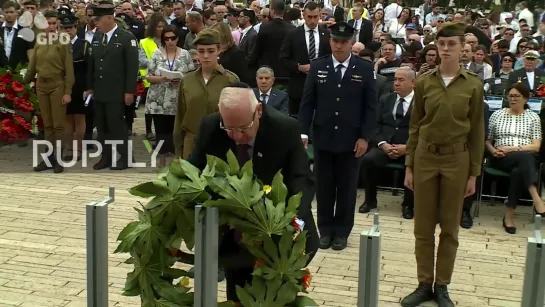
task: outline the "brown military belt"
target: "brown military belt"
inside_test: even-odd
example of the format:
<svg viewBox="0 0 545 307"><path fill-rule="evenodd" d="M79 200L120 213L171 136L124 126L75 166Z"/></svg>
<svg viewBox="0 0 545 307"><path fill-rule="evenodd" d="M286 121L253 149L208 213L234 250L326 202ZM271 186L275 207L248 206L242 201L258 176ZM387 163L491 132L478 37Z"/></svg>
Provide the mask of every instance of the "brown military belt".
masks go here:
<svg viewBox="0 0 545 307"><path fill-rule="evenodd" d="M59 82L59 80L63 80L64 78L65 77L60 75L58 76L52 76L42 77L38 76L38 81L42 83L48 83Z"/></svg>
<svg viewBox="0 0 545 307"><path fill-rule="evenodd" d="M469 144L466 142L459 142L450 144L445 144L437 145L439 144L428 143L426 147L425 147L428 152L438 155L444 155L458 153L467 151L469 148Z"/></svg>

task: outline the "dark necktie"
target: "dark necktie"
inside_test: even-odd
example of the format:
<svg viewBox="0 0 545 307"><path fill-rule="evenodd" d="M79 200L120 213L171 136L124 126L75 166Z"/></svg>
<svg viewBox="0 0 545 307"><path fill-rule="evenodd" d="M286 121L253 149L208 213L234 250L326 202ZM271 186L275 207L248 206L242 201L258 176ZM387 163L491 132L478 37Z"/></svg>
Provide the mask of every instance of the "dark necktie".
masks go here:
<svg viewBox="0 0 545 307"><path fill-rule="evenodd" d="M264 104L268 103L267 102L267 96L269 95L265 94L261 94L261 102Z"/></svg>
<svg viewBox="0 0 545 307"><path fill-rule="evenodd" d="M241 167L248 161L250 160L249 149L250 151L251 146L247 144L238 144L236 147L236 155L238 162Z"/></svg>
<svg viewBox="0 0 545 307"><path fill-rule="evenodd" d="M103 45L107 45L108 43L108 38L106 34L104 34L103 37Z"/></svg>
<svg viewBox="0 0 545 307"><path fill-rule="evenodd" d="M8 34L9 33L12 31L12 27L7 27L6 25L5 30L6 28Z"/></svg>
<svg viewBox="0 0 545 307"><path fill-rule="evenodd" d="M312 60L316 58L316 50L315 41L314 30L310 30L308 31L309 35L309 59Z"/></svg>
<svg viewBox="0 0 545 307"><path fill-rule="evenodd" d="M401 98L398 103L395 114L396 118L396 123L399 124L402 120L404 116L404 104L405 100L402 98Z"/></svg>
<svg viewBox="0 0 545 307"><path fill-rule="evenodd" d="M344 68L344 65L342 64L338 64L336 67L336 76L338 81L341 82L342 80L342 68Z"/></svg>

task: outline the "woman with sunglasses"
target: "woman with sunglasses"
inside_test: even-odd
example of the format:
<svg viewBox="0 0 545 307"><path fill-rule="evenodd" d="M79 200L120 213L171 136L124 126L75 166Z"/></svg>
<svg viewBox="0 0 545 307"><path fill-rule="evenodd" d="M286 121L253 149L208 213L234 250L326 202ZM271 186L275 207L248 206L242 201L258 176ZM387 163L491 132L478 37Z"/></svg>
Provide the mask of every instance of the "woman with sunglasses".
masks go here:
<svg viewBox="0 0 545 307"><path fill-rule="evenodd" d="M523 57L524 53L525 53L530 50L538 51L539 49L539 45L534 41L529 39L526 43L523 43L518 45L519 49L521 52L519 57L515 63L514 68L514 70L516 70L524 68L524 61ZM543 64L543 61L540 59L538 59L538 67Z"/></svg>
<svg viewBox="0 0 545 307"><path fill-rule="evenodd" d="M146 105L146 114L152 114L157 142L163 142L159 150L159 167L164 167L167 163L166 159L168 154L174 154L173 136L175 117L177 112L179 89L181 79L169 79L162 75L161 71L179 72L183 75L194 69L191 56L187 50L177 47L178 37L173 26L166 26L163 30L161 36L161 47L155 50L149 62L148 66L146 79L150 84L147 94Z"/></svg>
<svg viewBox="0 0 545 307"><path fill-rule="evenodd" d="M509 75L515 70L513 69L516 58L514 54L508 52L508 53L504 54L501 61L501 66L500 70L494 75L498 78L505 79L509 80Z"/></svg>

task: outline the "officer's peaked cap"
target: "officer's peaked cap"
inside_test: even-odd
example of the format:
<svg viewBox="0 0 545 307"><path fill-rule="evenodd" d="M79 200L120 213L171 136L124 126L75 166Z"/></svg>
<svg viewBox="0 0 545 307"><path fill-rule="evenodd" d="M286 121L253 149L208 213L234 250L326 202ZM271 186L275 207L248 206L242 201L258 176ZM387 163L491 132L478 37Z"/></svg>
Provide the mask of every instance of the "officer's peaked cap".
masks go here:
<svg viewBox="0 0 545 307"><path fill-rule="evenodd" d="M345 22L340 22L336 23L330 27L331 34L331 38L344 40L348 40L352 39L355 33L355 29L347 23Z"/></svg>
<svg viewBox="0 0 545 307"><path fill-rule="evenodd" d="M104 0L99 2L97 5L93 7L93 15L99 17L101 16L114 15L115 10L115 6L112 1Z"/></svg>

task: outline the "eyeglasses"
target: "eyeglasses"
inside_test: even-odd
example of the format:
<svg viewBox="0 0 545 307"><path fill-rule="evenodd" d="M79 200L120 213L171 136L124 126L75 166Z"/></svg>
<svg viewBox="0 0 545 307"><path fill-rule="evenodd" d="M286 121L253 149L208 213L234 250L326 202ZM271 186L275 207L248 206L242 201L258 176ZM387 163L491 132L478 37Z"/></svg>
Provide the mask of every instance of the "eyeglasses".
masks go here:
<svg viewBox="0 0 545 307"><path fill-rule="evenodd" d="M522 97L522 95L516 94L512 94L507 97L510 99L518 99Z"/></svg>
<svg viewBox="0 0 545 307"><path fill-rule="evenodd" d="M505 58L501 61L506 62L513 62L513 60L509 58Z"/></svg>
<svg viewBox="0 0 545 307"><path fill-rule="evenodd" d="M220 120L220 129L221 129L229 133L239 132L240 133L244 133L248 131L252 128L253 128L255 121L255 116L257 112L257 108L256 108L253 114L253 119L250 124L244 127L232 128L226 128L223 123L223 119Z"/></svg>
<svg viewBox="0 0 545 307"><path fill-rule="evenodd" d="M444 23L444 21L442 20L437 20L437 23Z"/></svg>
<svg viewBox="0 0 545 307"><path fill-rule="evenodd" d="M164 39L166 41L173 41L177 39L179 37L175 36L165 36Z"/></svg>

